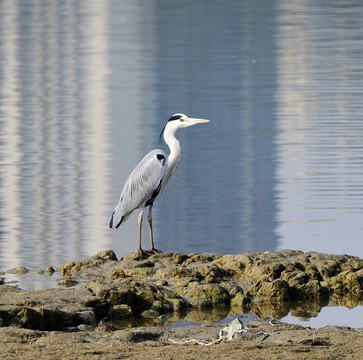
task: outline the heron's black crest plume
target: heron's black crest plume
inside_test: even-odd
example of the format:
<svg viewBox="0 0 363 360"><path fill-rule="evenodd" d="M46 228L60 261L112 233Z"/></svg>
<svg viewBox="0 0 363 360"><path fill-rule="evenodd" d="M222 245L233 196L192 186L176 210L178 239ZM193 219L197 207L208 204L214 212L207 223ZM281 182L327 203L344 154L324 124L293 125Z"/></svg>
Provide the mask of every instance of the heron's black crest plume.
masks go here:
<svg viewBox="0 0 363 360"><path fill-rule="evenodd" d="M169 121L172 121L180 119L183 116L179 115L172 115L174 116L170 117L168 121L164 126L159 136L159 143L162 144L162 137L166 126Z"/></svg>

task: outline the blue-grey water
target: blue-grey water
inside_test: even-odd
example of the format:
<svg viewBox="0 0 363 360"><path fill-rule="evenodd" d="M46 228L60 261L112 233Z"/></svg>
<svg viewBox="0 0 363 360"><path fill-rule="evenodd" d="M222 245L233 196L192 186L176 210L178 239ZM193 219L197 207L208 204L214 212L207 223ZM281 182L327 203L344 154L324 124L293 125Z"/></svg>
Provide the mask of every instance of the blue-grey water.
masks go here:
<svg viewBox="0 0 363 360"><path fill-rule="evenodd" d="M6 279L26 288L42 288L56 285L53 279L36 274L36 270L96 254L100 250L112 248L119 257L137 248L137 213L117 230L108 229L108 221L127 176L147 152L160 146L158 136L167 119L175 112L211 119L210 123L180 130L177 134L183 149L182 160L161 198L155 204L153 212L156 247L166 251L189 253L210 251L220 254L275 250L284 248L363 256L363 3L358 0L305 1L277 0L217 1L132 0L44 1L1 0L0 5L0 271L22 265L32 271L22 277L6 274ZM336 308L335 314L349 322L348 310ZM144 247L148 247L148 228L143 226ZM357 320L357 309L353 309L352 322Z"/></svg>

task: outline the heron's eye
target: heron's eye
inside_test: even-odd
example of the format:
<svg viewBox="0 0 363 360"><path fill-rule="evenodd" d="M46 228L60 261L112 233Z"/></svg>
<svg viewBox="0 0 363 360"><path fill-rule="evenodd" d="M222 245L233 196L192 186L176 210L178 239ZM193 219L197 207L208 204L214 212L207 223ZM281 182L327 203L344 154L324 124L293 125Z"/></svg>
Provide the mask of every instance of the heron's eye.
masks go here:
<svg viewBox="0 0 363 360"><path fill-rule="evenodd" d="M183 118L179 118L179 121L182 122L185 120Z"/></svg>

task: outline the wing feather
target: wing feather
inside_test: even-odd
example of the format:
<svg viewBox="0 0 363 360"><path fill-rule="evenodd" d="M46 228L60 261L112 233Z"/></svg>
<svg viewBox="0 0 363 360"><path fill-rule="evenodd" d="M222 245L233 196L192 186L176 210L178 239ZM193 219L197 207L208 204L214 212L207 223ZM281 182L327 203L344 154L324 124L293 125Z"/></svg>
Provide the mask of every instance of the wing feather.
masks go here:
<svg viewBox="0 0 363 360"><path fill-rule="evenodd" d="M122 190L119 202L115 208L110 221L110 227L117 227L128 218L132 211L143 206L150 205L160 191L162 182L165 174L167 155L163 150L153 150L144 157L129 176Z"/></svg>

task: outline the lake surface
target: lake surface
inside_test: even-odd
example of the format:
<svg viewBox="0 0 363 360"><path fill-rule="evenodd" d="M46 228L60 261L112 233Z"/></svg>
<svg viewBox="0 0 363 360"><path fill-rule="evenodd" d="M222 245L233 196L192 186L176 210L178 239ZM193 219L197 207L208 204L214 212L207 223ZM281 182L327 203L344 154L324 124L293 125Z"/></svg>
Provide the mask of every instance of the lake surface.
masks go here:
<svg viewBox="0 0 363 360"><path fill-rule="evenodd" d="M108 222L123 185L133 168L148 151L161 146L158 142L159 133L170 116L177 112L210 119L210 123L180 130L177 135L182 144L183 153L180 165L153 210L156 248L174 252L212 252L220 254L275 250L284 248L363 256L363 4L359 1L207 1L79 1L24 1L2 0L0 4L0 271L21 265L32 271L23 277L7 275L6 279L26 288L54 287L54 281L36 274L36 270L91 255L110 247L120 256L137 249L137 212L117 230L109 230ZM148 230L145 222L143 231L144 247L148 248Z"/></svg>

